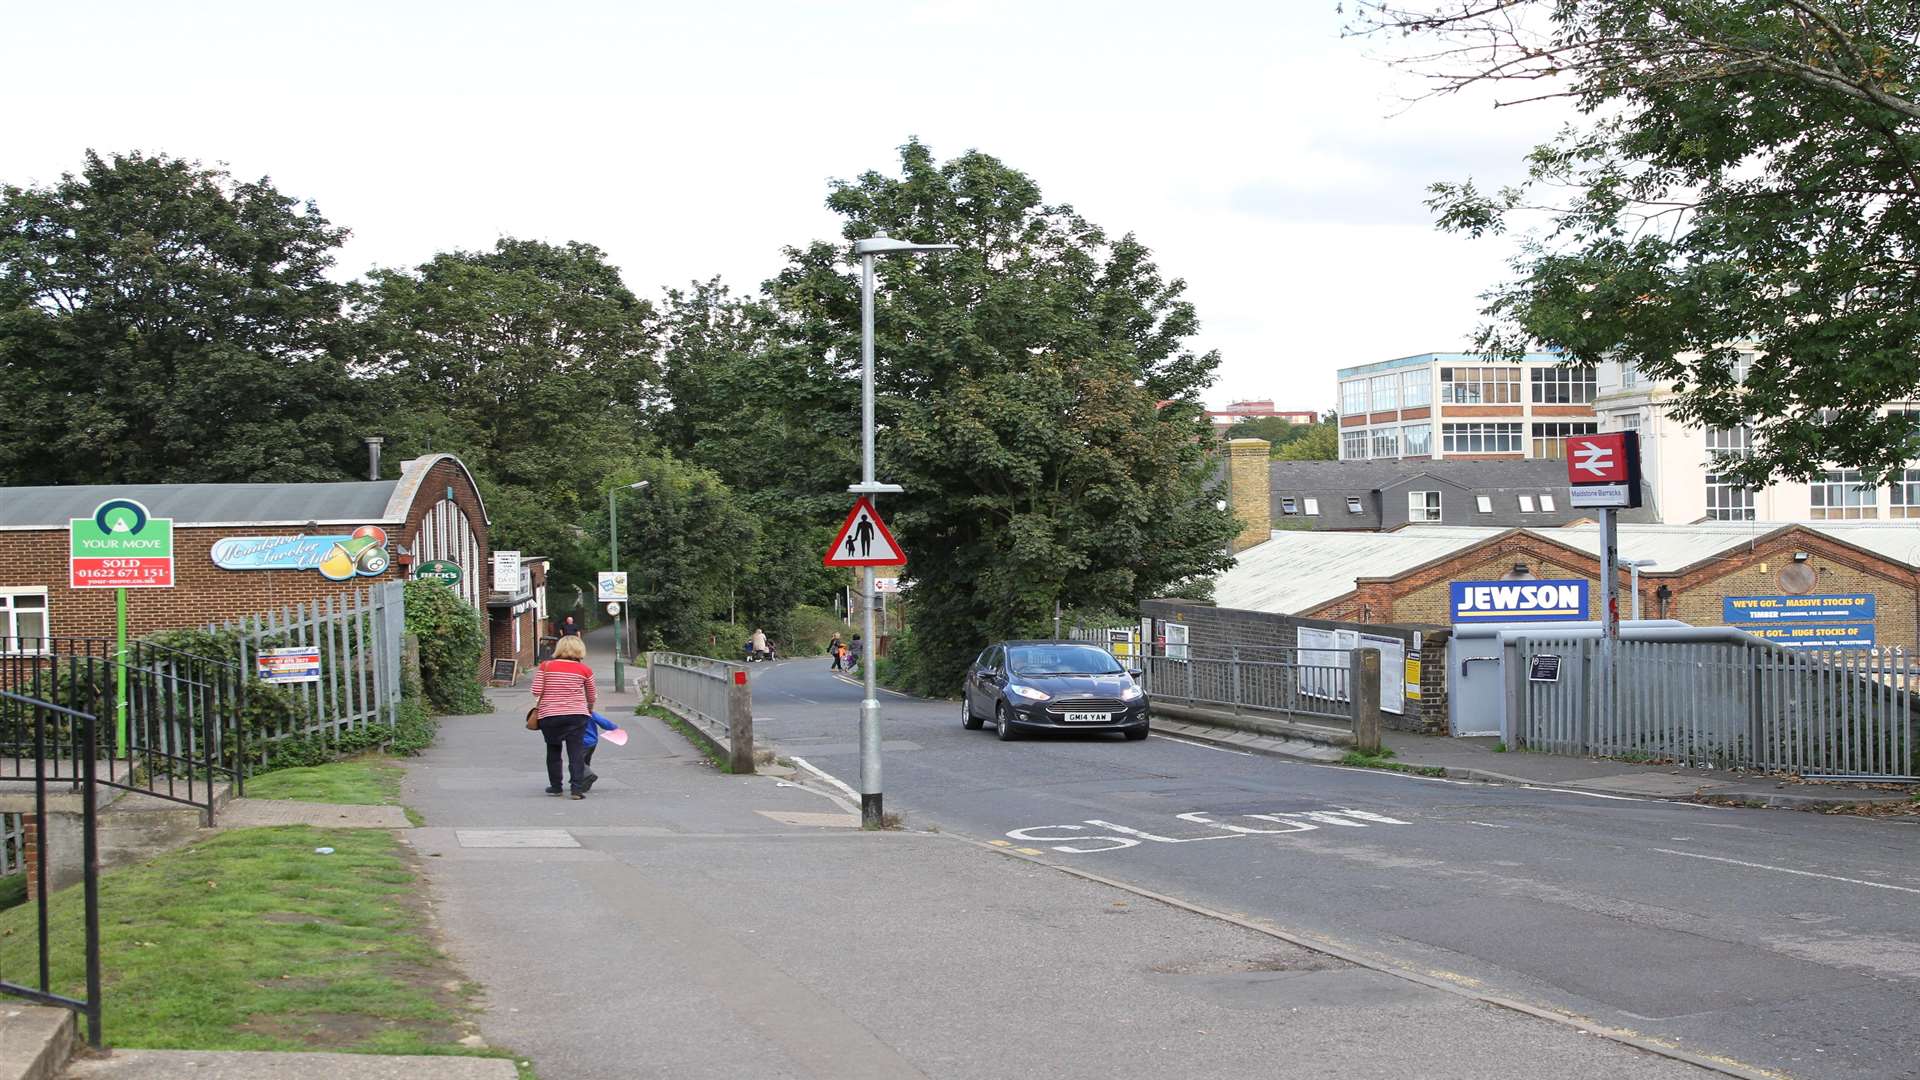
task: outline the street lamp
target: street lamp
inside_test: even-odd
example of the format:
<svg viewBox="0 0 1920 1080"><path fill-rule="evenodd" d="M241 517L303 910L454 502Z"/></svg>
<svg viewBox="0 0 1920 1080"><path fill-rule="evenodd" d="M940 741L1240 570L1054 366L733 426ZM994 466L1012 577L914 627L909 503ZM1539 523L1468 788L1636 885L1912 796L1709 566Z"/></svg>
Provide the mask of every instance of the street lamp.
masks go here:
<svg viewBox="0 0 1920 1080"><path fill-rule="evenodd" d="M618 572L617 512L615 502L616 496L620 490L640 490L650 486L650 481L643 481L609 489L608 493L611 572ZM623 655L625 651L624 624L627 612L624 605L622 609L615 617L616 647L614 657L614 689L616 693L624 693Z"/></svg>
<svg viewBox="0 0 1920 1080"><path fill-rule="evenodd" d="M1622 559L1620 565L1630 568L1630 587L1632 594L1630 609L1630 618L1637 621L1641 618L1640 570L1644 567L1652 567L1657 565L1656 560L1649 559L1633 560Z"/></svg>
<svg viewBox="0 0 1920 1080"><path fill-rule="evenodd" d="M888 237L882 230L872 237L854 242L853 252L860 258L862 275L862 482L848 487L851 492L866 495L903 492L901 485L877 483L875 454L874 329L875 256L953 251L959 248L954 244L920 244ZM863 664L864 696L860 707L862 820L867 827L878 828L882 822L880 706L876 680L877 640L875 630L875 569L870 566L861 568L864 637Z"/></svg>

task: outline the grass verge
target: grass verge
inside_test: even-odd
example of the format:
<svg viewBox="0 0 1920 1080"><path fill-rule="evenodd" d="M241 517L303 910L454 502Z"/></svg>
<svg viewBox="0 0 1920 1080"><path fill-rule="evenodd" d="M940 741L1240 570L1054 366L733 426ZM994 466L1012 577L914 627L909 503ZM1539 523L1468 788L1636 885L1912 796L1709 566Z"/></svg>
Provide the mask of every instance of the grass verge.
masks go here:
<svg viewBox="0 0 1920 1080"><path fill-rule="evenodd" d="M10 909L24 903L26 899L27 878L24 872L0 877L0 910Z"/></svg>
<svg viewBox="0 0 1920 1080"><path fill-rule="evenodd" d="M1341 760L1341 764L1353 767L1371 768L1395 771L1424 776L1445 776L1445 768L1429 766L1415 766L1389 760L1394 752L1384 748L1379 755L1370 755L1357 750L1349 750Z"/></svg>
<svg viewBox="0 0 1920 1080"><path fill-rule="evenodd" d="M297 826L227 831L188 849L101 875L101 948L106 1036L115 1046L170 1049L312 1051L505 1056L501 1051L464 1047L458 1040L473 1034L471 997L477 989L462 979L432 943L416 873L402 845L380 830L327 830ZM69 888L53 895L50 907L54 988L76 992L82 984L82 890ZM0 913L0 970L30 971L35 944L32 906Z"/></svg>
<svg viewBox="0 0 1920 1080"><path fill-rule="evenodd" d="M636 715L651 716L662 721L678 732L695 748L701 752L719 772L732 773L729 762L710 741L691 724L661 706L644 703L635 708Z"/></svg>
<svg viewBox="0 0 1920 1080"><path fill-rule="evenodd" d="M250 798L305 801L352 805L391 805L398 802L403 771L397 764L378 756L366 756L345 761L315 766L280 769L260 774L247 780L246 795Z"/></svg>

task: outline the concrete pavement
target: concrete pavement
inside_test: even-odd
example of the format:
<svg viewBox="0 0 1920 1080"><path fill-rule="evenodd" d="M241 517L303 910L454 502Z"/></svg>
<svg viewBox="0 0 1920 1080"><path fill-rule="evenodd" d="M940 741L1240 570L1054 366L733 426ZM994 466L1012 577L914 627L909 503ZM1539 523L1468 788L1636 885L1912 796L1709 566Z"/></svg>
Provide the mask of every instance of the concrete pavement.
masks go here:
<svg viewBox="0 0 1920 1080"><path fill-rule="evenodd" d="M446 721L438 744L409 768L404 796L431 824L408 834L428 872L438 924L456 961L488 988L481 1027L490 1042L527 1053L545 1080L760 1078L1248 1078L1699 1078L1705 1071L1314 953L1250 928L1206 918L936 832L871 833L845 828L850 808L824 794L769 777L725 777L662 724L628 716L633 741L597 754L600 782L586 801L546 798L538 738L518 727L525 694L501 691L497 714Z"/></svg>

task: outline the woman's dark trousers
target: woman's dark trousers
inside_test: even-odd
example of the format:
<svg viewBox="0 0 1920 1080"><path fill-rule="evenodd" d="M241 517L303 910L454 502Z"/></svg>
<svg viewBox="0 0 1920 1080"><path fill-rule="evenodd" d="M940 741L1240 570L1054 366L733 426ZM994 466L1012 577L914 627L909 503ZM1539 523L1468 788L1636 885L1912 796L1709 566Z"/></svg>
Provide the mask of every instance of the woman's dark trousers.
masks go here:
<svg viewBox="0 0 1920 1080"><path fill-rule="evenodd" d="M539 727L546 743L546 761L550 791L561 788L561 747L565 747L569 787L572 792L579 793L585 790L584 732L590 719L584 715L543 717Z"/></svg>

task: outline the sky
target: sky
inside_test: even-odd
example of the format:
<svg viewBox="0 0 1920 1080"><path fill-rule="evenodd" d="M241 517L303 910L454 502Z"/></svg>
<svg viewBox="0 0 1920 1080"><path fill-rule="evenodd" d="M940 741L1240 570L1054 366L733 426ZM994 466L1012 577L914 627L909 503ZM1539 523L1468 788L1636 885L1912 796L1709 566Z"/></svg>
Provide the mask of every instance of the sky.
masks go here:
<svg viewBox="0 0 1920 1080"><path fill-rule="evenodd" d="M1051 202L1067 202L1112 234L1136 233L1169 276L1184 277L1202 324L1192 346L1224 357L1208 402L1271 398L1282 408L1332 408L1337 367L1464 346L1478 322L1479 294L1504 279L1512 241L1439 234L1422 202L1428 182L1469 177L1492 186L1519 178L1526 150L1552 133L1559 119L1539 108L1494 110L1485 98L1405 102L1421 89L1371 45L1343 38L1335 0L1144 2L1057 0L898 0L894 2L519 2L126 0L31 5L13 0L0 41L0 95L9 115L0 143L0 182L42 185L80 166L84 150L166 152L272 182L353 231L337 269L347 279L376 266L415 266L442 250L489 248L501 236L597 244L641 296L715 275L751 290L781 267L783 246L839 237L838 219L823 207L830 179L897 170L897 147L916 136L942 158L978 148L1029 174Z"/></svg>

